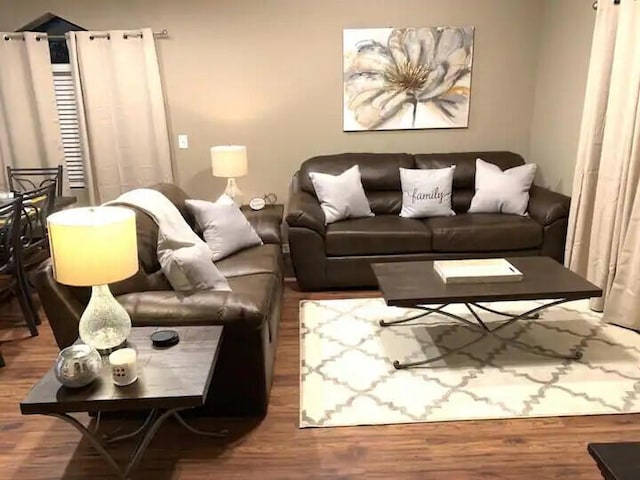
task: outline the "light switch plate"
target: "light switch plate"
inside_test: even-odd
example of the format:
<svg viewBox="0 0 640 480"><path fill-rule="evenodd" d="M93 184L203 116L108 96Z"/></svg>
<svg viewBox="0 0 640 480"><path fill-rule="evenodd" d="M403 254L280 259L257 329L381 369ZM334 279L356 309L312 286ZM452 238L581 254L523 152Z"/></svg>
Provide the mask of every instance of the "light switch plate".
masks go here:
<svg viewBox="0 0 640 480"><path fill-rule="evenodd" d="M188 141L188 136L185 134L181 134L179 135L178 136L178 147L181 149L187 149L189 148Z"/></svg>

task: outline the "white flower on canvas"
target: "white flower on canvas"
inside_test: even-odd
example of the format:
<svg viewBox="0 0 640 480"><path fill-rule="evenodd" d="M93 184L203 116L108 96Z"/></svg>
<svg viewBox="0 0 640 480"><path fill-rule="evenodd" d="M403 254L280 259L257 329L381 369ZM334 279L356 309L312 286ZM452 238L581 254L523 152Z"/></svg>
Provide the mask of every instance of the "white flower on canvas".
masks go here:
<svg viewBox="0 0 640 480"><path fill-rule="evenodd" d="M386 129L467 127L468 117L473 44L473 27L422 27L424 28L344 30L344 47L345 69L344 84L345 130L371 130Z"/></svg>

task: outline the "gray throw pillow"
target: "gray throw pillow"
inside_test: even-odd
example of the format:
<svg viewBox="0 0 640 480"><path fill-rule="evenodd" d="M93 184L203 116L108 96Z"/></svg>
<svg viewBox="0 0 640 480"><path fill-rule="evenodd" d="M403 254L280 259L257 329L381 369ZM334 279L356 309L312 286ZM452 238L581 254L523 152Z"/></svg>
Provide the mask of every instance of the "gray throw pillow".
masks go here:
<svg viewBox="0 0 640 480"><path fill-rule="evenodd" d="M182 292L187 292L207 290L231 291L227 281L212 261L210 252L206 245L202 244L182 243L170 240L160 231L158 241L158 259L162 270L174 290Z"/></svg>
<svg viewBox="0 0 640 480"><path fill-rule="evenodd" d="M373 216L361 180L360 170L357 164L338 175L334 175L316 172L308 173L311 180L325 216L325 224L329 224L343 219Z"/></svg>
<svg viewBox="0 0 640 480"><path fill-rule="evenodd" d="M497 165L486 162L479 158L476 161L475 192L468 213L500 213L522 215L526 215L529 198L529 191L535 177L537 168L537 164L527 164L502 171Z"/></svg>
<svg viewBox="0 0 640 480"><path fill-rule="evenodd" d="M399 216L410 218L420 218L440 216L451 216L455 214L452 208L452 191L455 166L436 169L408 169L400 168L400 174L402 194L402 209Z"/></svg>
<svg viewBox="0 0 640 480"><path fill-rule="evenodd" d="M243 249L264 244L255 230L240 209L229 196L223 195L215 202L189 199L185 202L188 208L193 214L199 227L202 231L205 242L211 251L213 260L217 261Z"/></svg>

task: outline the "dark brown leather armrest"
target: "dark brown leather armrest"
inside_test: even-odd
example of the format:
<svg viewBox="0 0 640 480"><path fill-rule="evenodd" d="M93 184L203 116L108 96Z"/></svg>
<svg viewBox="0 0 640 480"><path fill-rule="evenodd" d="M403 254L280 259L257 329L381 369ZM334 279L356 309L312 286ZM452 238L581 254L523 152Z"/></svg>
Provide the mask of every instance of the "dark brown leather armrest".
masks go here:
<svg viewBox="0 0 640 480"><path fill-rule="evenodd" d="M219 325L260 329L264 318L264 312L260 312L254 303L245 296L231 292L221 291L200 291L189 294L182 294L172 291L150 291L130 293L118 296L117 300L122 304L130 315L134 326L207 325Z"/></svg>
<svg viewBox="0 0 640 480"><path fill-rule="evenodd" d="M528 207L528 212L531 217L543 226L549 225L558 220L569 217L570 197L561 194L542 187L533 185L530 190L530 197Z"/></svg>
<svg viewBox="0 0 640 480"><path fill-rule="evenodd" d="M255 211L247 206L242 206L242 211L261 239L266 244L282 244L281 230L284 207L282 204L276 204L274 205L266 205L263 209Z"/></svg>
<svg viewBox="0 0 640 480"><path fill-rule="evenodd" d="M291 227L302 227L311 229L315 231L324 238L326 230L325 223L325 216L317 199L307 192L297 191L290 194L288 209L286 220L287 224Z"/></svg>
<svg viewBox="0 0 640 480"><path fill-rule="evenodd" d="M71 288L56 282L54 278L50 260L47 260L36 270L34 279L37 292L55 338L57 344L60 349L67 347L74 343L78 337L78 323L84 309L84 305L72 293Z"/></svg>

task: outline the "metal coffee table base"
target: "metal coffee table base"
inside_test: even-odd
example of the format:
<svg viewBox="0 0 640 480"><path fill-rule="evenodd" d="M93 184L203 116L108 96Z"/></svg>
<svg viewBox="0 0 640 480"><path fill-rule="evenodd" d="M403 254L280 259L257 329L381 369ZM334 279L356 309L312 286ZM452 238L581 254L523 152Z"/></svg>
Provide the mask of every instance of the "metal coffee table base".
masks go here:
<svg viewBox="0 0 640 480"><path fill-rule="evenodd" d="M529 320L539 318L539 312L551 307L570 301L566 299L559 299L517 315L500 311L474 303L463 303L475 319L475 323L463 317L443 310L448 304L444 304L435 308L419 305L410 308L422 310L426 312L412 317L388 322L383 320L378 323L384 327L401 324L437 313L459 321L469 326L482 335L477 338L440 355L420 361L402 363L396 360L392 365L397 369L403 369L425 365L442 359L465 349L489 336L493 336L502 342L507 343L511 346L539 355L558 359L575 360L582 358L582 352L576 351L568 355L558 354L547 350L539 346L531 346L515 340L498 336L496 333L519 320ZM506 321L493 329L489 328L474 308L506 317Z"/></svg>
<svg viewBox="0 0 640 480"><path fill-rule="evenodd" d="M153 438L164 421L172 416L178 420L180 424L195 434L217 437L224 437L226 432L211 432L203 431L191 426L185 421L180 412L191 408L175 408L163 411L155 409L150 412L141 427L132 432L117 436L105 437L104 443L112 443L136 436L142 435L132 452L128 462L124 469L120 467L113 457L105 448L97 433L97 428L92 430L86 427L74 417L65 413L50 413L44 414L58 418L74 426L84 437L88 439L96 450L112 468L120 478L127 479L138 464ZM99 418L96 427L99 423Z"/></svg>

